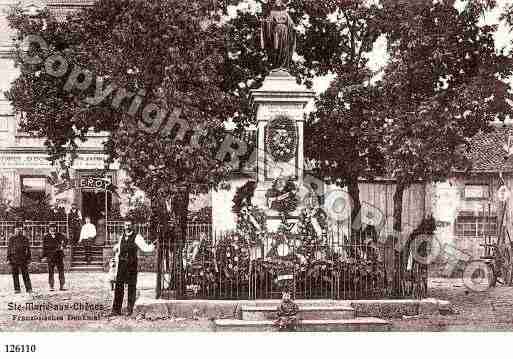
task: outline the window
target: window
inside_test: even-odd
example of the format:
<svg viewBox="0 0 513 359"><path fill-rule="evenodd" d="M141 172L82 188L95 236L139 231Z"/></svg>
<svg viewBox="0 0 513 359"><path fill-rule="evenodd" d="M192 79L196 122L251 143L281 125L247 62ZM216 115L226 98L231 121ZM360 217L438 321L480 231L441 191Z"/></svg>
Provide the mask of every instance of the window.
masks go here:
<svg viewBox="0 0 513 359"><path fill-rule="evenodd" d="M35 205L44 201L46 193L45 191L46 183L46 177L21 177L21 206L24 207Z"/></svg>
<svg viewBox="0 0 513 359"><path fill-rule="evenodd" d="M455 231L457 236L477 237L488 236L497 236L497 216L475 216L459 215L456 220Z"/></svg>
<svg viewBox="0 0 513 359"><path fill-rule="evenodd" d="M468 200L477 199L488 199L489 197L489 186L487 185L482 185L472 184L470 185L465 185L464 194L464 198Z"/></svg>

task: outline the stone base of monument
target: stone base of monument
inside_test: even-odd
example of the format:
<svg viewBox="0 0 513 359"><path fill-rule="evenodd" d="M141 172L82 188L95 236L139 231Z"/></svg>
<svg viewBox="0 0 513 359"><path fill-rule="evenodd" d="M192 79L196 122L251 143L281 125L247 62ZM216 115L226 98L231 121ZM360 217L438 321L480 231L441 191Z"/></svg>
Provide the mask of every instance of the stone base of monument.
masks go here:
<svg viewBox="0 0 513 359"><path fill-rule="evenodd" d="M346 332L361 331L370 332L374 331L379 332L390 331L390 324L388 321L376 318L364 317L359 318L334 320L335 319L308 320L300 320L295 331L304 332ZM226 331L231 332L235 331L260 332L265 332L278 331L273 320L261 320L257 321L222 319L220 320L215 320L215 331Z"/></svg>
<svg viewBox="0 0 513 359"><path fill-rule="evenodd" d="M355 309L349 306L342 306L300 306L298 315L297 316L299 320L332 320L355 319ZM242 316L242 320L250 321L267 320L272 320L276 319L276 308L269 306L246 306L241 308Z"/></svg>
<svg viewBox="0 0 513 359"><path fill-rule="evenodd" d="M295 316L297 320L297 325L295 325L295 331L319 332L334 331L386 331L390 330L390 324L385 320L372 317L356 317L356 311L348 304L343 304L332 301L331 303L319 301L316 304L303 302L297 304L298 310ZM214 321L214 329L217 331L280 331L275 321L278 319L278 309L276 306L264 305L248 305L241 308L240 320L226 319L219 319Z"/></svg>
<svg viewBox="0 0 513 359"><path fill-rule="evenodd" d="M423 316L438 315L451 306L450 302L431 298L419 300L415 299L350 300L295 300L300 309L299 317L302 324L298 330L307 331L385 331L393 329L387 319L421 315ZM276 309L282 300L161 300L151 298L149 290L148 293L141 293L141 297L137 300L134 312L138 316L146 318L191 318L199 317L213 319L213 329L217 331L272 331L277 330L273 324L276 317Z"/></svg>

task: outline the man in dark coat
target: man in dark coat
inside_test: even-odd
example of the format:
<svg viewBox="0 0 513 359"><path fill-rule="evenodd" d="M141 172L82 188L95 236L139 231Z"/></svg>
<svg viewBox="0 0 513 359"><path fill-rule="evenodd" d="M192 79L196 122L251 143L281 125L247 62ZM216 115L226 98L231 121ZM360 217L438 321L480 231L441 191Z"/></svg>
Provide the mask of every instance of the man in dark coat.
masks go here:
<svg viewBox="0 0 513 359"><path fill-rule="evenodd" d="M79 242L80 232L82 224L82 215L76 203L72 203L71 209L68 215L68 225L70 230L71 244L75 245Z"/></svg>
<svg viewBox="0 0 513 359"><path fill-rule="evenodd" d="M32 293L32 288L30 278L28 271L28 265L31 260L30 244L28 238L23 235L23 224L16 224L15 229L15 235L8 239L7 259L10 265L13 278L15 293L21 293L19 278L20 271L21 272L27 293Z"/></svg>
<svg viewBox="0 0 513 359"><path fill-rule="evenodd" d="M54 291L54 269L57 268L59 275L60 291L65 290L64 285L65 284L64 267L63 258L64 260L64 249L67 245L67 239L62 233L57 233L57 228L55 224L51 224L49 227L49 233L44 236L43 241L43 251L42 258L46 258L48 265L49 281L50 291Z"/></svg>
<svg viewBox="0 0 513 359"><path fill-rule="evenodd" d="M133 313L136 297L136 289L138 269L138 250L145 252L152 252L156 247L152 244L147 244L144 240L140 233L135 234L132 221L125 221L124 226L124 231L118 243L114 248L117 259L117 272L115 284L115 290L111 316L117 316L121 315L125 283L128 287L128 313L129 317Z"/></svg>

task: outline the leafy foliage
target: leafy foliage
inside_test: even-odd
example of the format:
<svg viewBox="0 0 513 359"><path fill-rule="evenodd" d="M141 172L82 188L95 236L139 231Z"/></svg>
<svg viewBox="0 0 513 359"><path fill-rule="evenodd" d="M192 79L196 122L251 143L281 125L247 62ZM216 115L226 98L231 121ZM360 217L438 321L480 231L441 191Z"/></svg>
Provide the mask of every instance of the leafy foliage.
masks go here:
<svg viewBox="0 0 513 359"><path fill-rule="evenodd" d="M0 213L0 220L11 221L40 221L44 222L53 221L66 221L66 213L63 207L50 206L50 197L45 195L41 200L28 202L22 205L23 206L9 208Z"/></svg>
<svg viewBox="0 0 513 359"><path fill-rule="evenodd" d="M21 63L22 50L18 48L17 59L22 72L7 95L17 111L24 114L23 129L46 137L52 155L59 156L76 147L76 142L84 140L88 131L110 131L111 135L106 147L112 157L120 160L132 179L133 183L154 198L162 194L165 198L187 187L193 193L205 190L201 185L216 185L226 169L213 156L223 118L233 111L229 96L220 88L223 78L224 35L221 28L213 23L205 25L203 20L209 16L209 2L194 3L126 0L122 1L102 0L91 7L76 13L65 22L59 22L49 14L31 20L18 9L10 16L11 24L18 32L20 38L31 33L38 33L49 43L52 51L66 50L65 54L69 64L80 65L109 80L103 85L112 84L134 93L145 91L144 104L154 103L166 111L181 110L180 116L192 129L201 124L205 134L201 146L192 146L186 135L183 140L172 131L144 131L144 126L152 126L151 121L138 122L128 114L131 101L124 102L116 109L108 100L94 107L83 100L94 93L94 84L84 91L74 90L70 93L63 90L67 77L55 78L45 73L44 66ZM30 49L41 55L41 49Z"/></svg>
<svg viewBox="0 0 513 359"><path fill-rule="evenodd" d="M347 72L348 54L353 50L354 58L350 61L359 62L369 50L379 32L369 30L362 22L361 13L363 8L359 0L320 1L316 0L290 0L288 4L288 12L296 25L297 33L297 55L290 67L290 71L298 80L311 87L313 77L336 73ZM250 90L260 87L271 66L268 58L261 48L260 25L268 10L266 0L254 0L256 5L248 8L244 0L228 0L227 5L237 6L236 14L228 20L225 26L228 56L225 65L225 88L237 97L239 110L233 120L242 127L253 121L250 100ZM379 23L379 7L372 5L365 18L373 22L372 29ZM346 32L349 27L363 39L362 46Z"/></svg>
<svg viewBox="0 0 513 359"><path fill-rule="evenodd" d="M480 25L483 2L469 2L468 6L460 12L454 8L452 1L417 1L410 4L390 2L386 5L387 29L391 59L386 68L382 83L383 95L382 108L376 112L376 116L387 121L382 133L386 172L397 181L394 214L394 229L401 231L402 192L411 184L419 180L430 182L445 180L455 168L466 169L465 148L469 138L478 132L489 130L491 121L504 119L512 114L509 98L509 85L503 80L511 74L511 59L496 51L493 37L496 26Z"/></svg>
<svg viewBox="0 0 513 359"><path fill-rule="evenodd" d="M9 17L10 24L17 32L20 42L26 35L35 34L42 36L49 45L48 52L32 43L27 53L46 59L49 54L61 53L69 65L67 75L60 77L51 76L43 64L32 65L22 61L24 53L21 43L17 45L16 58L21 74L7 94L16 112L23 115L21 126L24 130L46 138L46 144L53 159L76 153L79 141L86 141L86 135L92 131L108 131L110 139L104 144L111 161L117 159L130 178L130 185L143 190L152 201L152 218L166 224L172 212L180 225L181 239L185 237L189 196L216 187L231 169L215 157L223 134L223 121L236 112L235 102L225 87L225 33L219 22L222 9L214 10L211 1L203 0L193 2L145 0L99 0L90 7L74 13L65 21L57 21L48 11L32 19L16 8ZM75 66L92 71L92 85L84 89L79 86L67 88L66 83ZM106 98L90 101L102 90L107 92ZM201 135L191 138L193 129L201 130ZM154 109L145 114L143 110L151 103ZM116 100L116 96L131 93L128 98ZM171 205L171 212L166 211L166 199ZM116 86L113 92L108 93L108 85ZM163 120L159 117L164 113L172 115ZM136 108L138 98L143 103Z"/></svg>
<svg viewBox="0 0 513 359"><path fill-rule="evenodd" d="M354 203L352 219L355 219L360 208L359 195L357 183L360 177L371 178L382 173L378 132L381 122L370 114L380 94L379 88L373 86L370 81L373 75L368 66L368 55L382 32L383 11L376 3L357 1L335 1L310 3L310 11L309 24L304 37L305 66L316 70L317 74L332 74L336 76L327 90L316 101L316 110L310 114L305 127L305 153L311 164L313 173L319 178L342 187L347 186Z"/></svg>
<svg viewBox="0 0 513 359"><path fill-rule="evenodd" d="M146 223L151 216L151 209L143 200L137 199L131 204L129 209L125 217L137 223Z"/></svg>

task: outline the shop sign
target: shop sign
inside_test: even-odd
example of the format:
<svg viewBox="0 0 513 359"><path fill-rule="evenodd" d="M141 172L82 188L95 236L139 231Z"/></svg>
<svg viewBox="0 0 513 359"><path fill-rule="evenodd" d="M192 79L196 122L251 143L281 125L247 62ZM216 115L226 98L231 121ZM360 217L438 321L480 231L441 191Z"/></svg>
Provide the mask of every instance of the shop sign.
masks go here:
<svg viewBox="0 0 513 359"><path fill-rule="evenodd" d="M27 168L36 169L49 169L54 168L48 159L48 155L44 153L0 153L0 168L9 169ZM101 154L79 154L73 163L73 169L103 169L105 164L104 163L105 155Z"/></svg>
<svg viewBox="0 0 513 359"><path fill-rule="evenodd" d="M90 177L70 178L68 171L60 172L54 171L49 178L49 183L54 186L56 190L56 194L59 194L65 191L72 189L92 189L96 191L111 191L115 193L115 186L112 185L112 180L108 177Z"/></svg>

